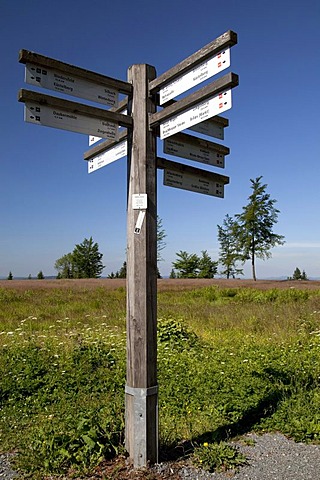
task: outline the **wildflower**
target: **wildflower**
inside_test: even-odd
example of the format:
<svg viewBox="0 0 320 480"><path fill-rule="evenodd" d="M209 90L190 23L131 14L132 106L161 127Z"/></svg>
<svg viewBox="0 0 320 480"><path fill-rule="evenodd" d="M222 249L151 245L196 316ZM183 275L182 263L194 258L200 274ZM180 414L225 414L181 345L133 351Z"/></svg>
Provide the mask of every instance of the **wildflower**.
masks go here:
<svg viewBox="0 0 320 480"><path fill-rule="evenodd" d="M204 447L208 447L209 446L208 442L204 442L203 445Z"/></svg>

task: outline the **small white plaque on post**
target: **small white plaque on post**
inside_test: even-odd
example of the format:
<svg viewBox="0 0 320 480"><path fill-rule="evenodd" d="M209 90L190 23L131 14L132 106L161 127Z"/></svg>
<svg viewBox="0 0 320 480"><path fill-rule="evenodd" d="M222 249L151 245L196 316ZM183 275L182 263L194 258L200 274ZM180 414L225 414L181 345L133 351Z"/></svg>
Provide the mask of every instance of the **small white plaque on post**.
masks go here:
<svg viewBox="0 0 320 480"><path fill-rule="evenodd" d="M133 194L132 197L132 208L135 210L146 210L147 208L147 194Z"/></svg>
<svg viewBox="0 0 320 480"><path fill-rule="evenodd" d="M141 210L140 209L138 216L136 224L134 229L134 233L139 235L141 232L142 226L146 213L145 211Z"/></svg>

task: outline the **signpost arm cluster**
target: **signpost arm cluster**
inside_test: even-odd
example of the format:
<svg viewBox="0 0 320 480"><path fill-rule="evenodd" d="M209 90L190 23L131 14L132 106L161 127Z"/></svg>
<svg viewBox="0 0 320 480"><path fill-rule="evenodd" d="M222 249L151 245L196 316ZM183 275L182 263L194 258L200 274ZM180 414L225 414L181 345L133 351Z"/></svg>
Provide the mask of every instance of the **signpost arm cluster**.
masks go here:
<svg viewBox="0 0 320 480"><path fill-rule="evenodd" d="M100 108L23 89L19 92L19 101L25 102L25 122L93 135L100 143L85 153L84 157L88 162L88 174L126 155L128 164L127 217L127 371L125 391L126 416L125 421L125 438L127 450L135 468L158 462L158 395L157 372L157 168L164 170L164 185L223 198L225 185L229 183L229 177L157 156L157 136L164 140L164 153L224 169L225 157L230 151L228 147L181 132L187 129L195 131L203 135L224 139L224 128L228 126L228 120L219 115L232 107L231 90L238 85L238 75L229 73L181 99L175 100L183 93L230 67L230 48L237 43L237 33L228 31L157 78L154 67L143 64L134 65L128 68L128 82L115 79L25 50L20 50L19 61L26 64L25 81L33 86L46 88L65 95L75 96L100 104ZM119 93L128 96L119 103Z"/></svg>

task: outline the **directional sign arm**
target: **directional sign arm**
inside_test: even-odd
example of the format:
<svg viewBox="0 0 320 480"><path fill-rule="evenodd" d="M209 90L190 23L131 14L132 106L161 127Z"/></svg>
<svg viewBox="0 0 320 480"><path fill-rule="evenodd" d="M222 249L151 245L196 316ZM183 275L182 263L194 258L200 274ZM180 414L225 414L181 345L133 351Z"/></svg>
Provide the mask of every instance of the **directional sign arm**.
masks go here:
<svg viewBox="0 0 320 480"><path fill-rule="evenodd" d="M215 173L210 171L204 170L190 166L185 164L181 164L177 162L170 161L161 157L157 157L157 169L166 169L174 171L181 172L193 175L198 176L219 182L225 185L229 183L229 177Z"/></svg>
<svg viewBox="0 0 320 480"><path fill-rule="evenodd" d="M229 73L197 91L156 113L150 115L149 125L151 129L157 127L160 123L164 122L173 116L178 114L183 111L220 93L225 90L235 87L239 84L239 78L237 74L233 73Z"/></svg>
<svg viewBox="0 0 320 480"><path fill-rule="evenodd" d="M93 158L101 154L107 150L110 149L118 144L123 141L127 139L127 131L120 131L118 140L106 140L97 145L86 152L83 155L84 160L88 161Z"/></svg>
<svg viewBox="0 0 320 480"><path fill-rule="evenodd" d="M180 132L171 137L171 139L176 141L178 142L182 142L188 145L194 146L200 148L206 148L220 153L224 155L229 155L230 151L231 150L227 147L223 145L190 135Z"/></svg>
<svg viewBox="0 0 320 480"><path fill-rule="evenodd" d="M73 113L86 115L92 117L98 117L110 122L116 123L126 128L132 128L133 123L131 116L125 115L108 110L91 106L78 103L60 98L42 94L32 91L21 89L18 95L18 101L26 103L27 102L32 102L60 109L67 110Z"/></svg>
<svg viewBox="0 0 320 480"><path fill-rule="evenodd" d="M84 153L84 160L90 161L90 159L99 155L110 148L114 147L118 143L119 143L127 138L127 131L123 131L119 133L119 140L105 140ZM118 113L127 110L128 101L126 97L125 99L120 102L117 108L111 108L109 112L116 112Z"/></svg>
<svg viewBox="0 0 320 480"><path fill-rule="evenodd" d="M160 90L164 86L183 74L217 53L223 49L237 44L237 34L234 32L229 30L222 35L199 50L152 81L149 85L149 89L150 93L154 93Z"/></svg>
<svg viewBox="0 0 320 480"><path fill-rule="evenodd" d="M132 85L127 82L119 80L78 67L44 56L24 49L19 51L19 62L25 64L29 63L42 67L48 68L59 71L63 74L78 77L90 82L106 86L127 95L132 94Z"/></svg>

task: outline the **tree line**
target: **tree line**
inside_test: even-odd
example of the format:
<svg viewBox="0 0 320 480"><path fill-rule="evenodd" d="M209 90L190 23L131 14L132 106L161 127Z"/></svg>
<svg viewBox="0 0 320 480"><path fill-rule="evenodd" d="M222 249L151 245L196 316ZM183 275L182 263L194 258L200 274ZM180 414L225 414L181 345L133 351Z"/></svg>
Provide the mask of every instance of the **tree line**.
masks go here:
<svg viewBox="0 0 320 480"><path fill-rule="evenodd" d="M226 215L221 225L217 225L217 234L219 245L219 257L217 261L213 260L206 250L201 251L201 255L180 250L176 254L177 258L172 264L171 278L213 278L217 273L229 279L243 274L243 264L250 260L252 272L252 278L256 280L256 258L264 260L271 257L271 249L276 246L285 244L284 236L274 233L274 226L278 221L279 210L275 206L276 202L267 191L267 184L262 183L262 176L254 179L250 179L252 191L248 198L247 204L243 207L241 212L232 216ZM64 255L56 261L54 266L58 273L57 278L99 278L104 268L98 244L90 237L74 247L73 251ZM157 216L157 259L159 263L162 259L161 253L166 245L165 239L167 235L163 227L162 220ZM108 278L126 278L126 263L125 261L119 271L110 273ZM297 267L290 279L307 279L306 273ZM44 278L42 271L40 271L37 278ZM13 278L12 272L9 272L8 280ZM161 278L160 272L158 268L158 277ZM221 268L218 273L219 264Z"/></svg>
<svg viewBox="0 0 320 480"><path fill-rule="evenodd" d="M242 265L247 261L251 261L252 276L256 281L256 258L266 259L271 257L271 248L284 243L284 237L273 232L273 228L278 219L279 210L275 208L276 199L271 199L270 194L266 192L267 184L262 184L262 176L250 180L252 192L248 199L248 203L242 208L242 212L233 216L227 214L224 219L222 225L217 225L218 231L218 240L220 245L218 262L213 262L206 252L202 252L202 259L196 255L181 251L178 255L178 260L173 265L172 277L181 278L199 277L206 278L212 278L217 271L217 265L221 265L220 275L230 279L243 274L243 270L238 264ZM211 263L211 267L205 271L200 267L203 262L207 265Z"/></svg>
<svg viewBox="0 0 320 480"><path fill-rule="evenodd" d="M267 192L267 184L262 183L262 176L254 179L250 179L252 191L248 198L247 204L242 208L242 212L233 216L226 215L221 225L217 225L218 231L218 240L220 245L218 262L212 259L205 249L199 255L181 250L176 253L177 258L172 264L171 278L212 278L218 273L218 265L222 266L219 274L228 278L243 275L242 265L247 261L251 261L252 276L256 281L256 258L267 259L271 257L271 248L284 243L284 236L274 233L273 229L278 220L279 211L275 206L276 201ZM65 255L56 261L55 266L59 273L57 278L96 278L100 276L104 267L102 263L102 255L99 251L98 246L90 236L89 240L85 239L83 243L75 246L73 252ZM166 246L165 239L166 235L161 219L157 216L157 259L159 263L162 259L161 252ZM110 272L109 278L126 278L126 261L121 268L117 273ZM158 268L158 278L160 273Z"/></svg>

